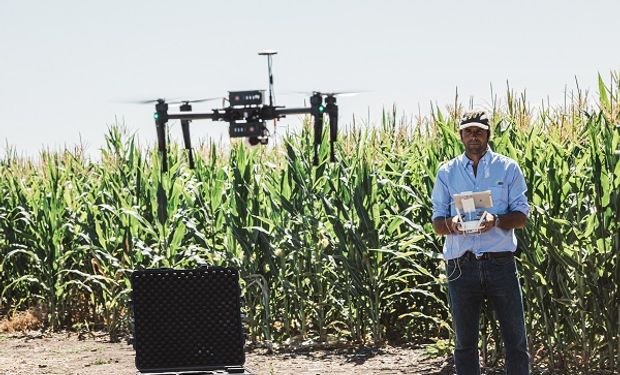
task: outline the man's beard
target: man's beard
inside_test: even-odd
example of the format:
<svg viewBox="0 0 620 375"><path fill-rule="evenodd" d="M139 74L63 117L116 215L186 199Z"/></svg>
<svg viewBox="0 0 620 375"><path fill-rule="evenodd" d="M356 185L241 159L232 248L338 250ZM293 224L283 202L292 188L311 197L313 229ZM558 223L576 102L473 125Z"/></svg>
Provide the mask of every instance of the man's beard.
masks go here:
<svg viewBox="0 0 620 375"><path fill-rule="evenodd" d="M467 144L466 148L469 153L475 154L479 154L483 153L486 149L486 145L480 142L480 143L474 145L470 144Z"/></svg>

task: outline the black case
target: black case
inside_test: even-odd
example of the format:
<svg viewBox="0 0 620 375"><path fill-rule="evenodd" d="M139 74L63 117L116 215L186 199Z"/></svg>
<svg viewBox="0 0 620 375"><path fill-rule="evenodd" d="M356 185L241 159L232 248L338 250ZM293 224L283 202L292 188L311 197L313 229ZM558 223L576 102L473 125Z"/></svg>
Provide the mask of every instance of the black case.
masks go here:
<svg viewBox="0 0 620 375"><path fill-rule="evenodd" d="M134 331L134 348L136 352L135 364L140 374L253 374L242 367L245 361L243 331L241 322L239 276L236 269L216 267L205 267L192 270L157 269L134 271L131 276L132 290L131 294Z"/></svg>

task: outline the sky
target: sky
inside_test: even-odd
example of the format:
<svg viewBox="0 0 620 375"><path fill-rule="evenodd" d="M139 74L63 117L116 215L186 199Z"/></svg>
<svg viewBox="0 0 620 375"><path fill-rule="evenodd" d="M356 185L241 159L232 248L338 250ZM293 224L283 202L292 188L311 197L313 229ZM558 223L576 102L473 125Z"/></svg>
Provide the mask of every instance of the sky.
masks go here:
<svg viewBox="0 0 620 375"><path fill-rule="evenodd" d="M505 92L507 80L515 91L526 90L532 105L549 100L551 104L563 103L565 89L574 89L576 78L581 88L596 94L597 73L608 78L611 71L620 71L620 30L617 23L620 1L614 0L427 1L367 0L261 1L145 1L0 0L0 113L1 119L0 156L10 147L24 157L35 157L44 149L56 150L81 144L95 158L110 124L122 124L144 144L156 143L152 105L126 104L124 100L154 99L158 97L188 99L224 96L230 90L264 89L268 87L266 58L256 55L262 49L277 49L273 64L276 104L294 108L304 104L304 96L286 94L293 91L364 90L364 94L339 99L341 125L350 124L354 115L363 122L378 123L382 110L396 105L399 113L406 116L429 115L431 102L442 108L454 102L456 87L464 106L472 100L476 108L489 107L492 86L496 94ZM193 142L212 140L226 142L228 125L222 122L196 121L191 125ZM298 130L303 118L293 115L280 122L278 132ZM210 111L222 104L216 101L194 106L194 110ZM171 137L181 140L180 124L171 122Z"/></svg>

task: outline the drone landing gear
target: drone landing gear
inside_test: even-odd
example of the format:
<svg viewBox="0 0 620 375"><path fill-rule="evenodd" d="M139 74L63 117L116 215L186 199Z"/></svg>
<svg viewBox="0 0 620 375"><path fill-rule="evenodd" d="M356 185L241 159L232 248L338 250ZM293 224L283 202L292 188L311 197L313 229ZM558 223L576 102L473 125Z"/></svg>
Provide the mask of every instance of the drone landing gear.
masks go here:
<svg viewBox="0 0 620 375"><path fill-rule="evenodd" d="M310 97L311 109L311 115L313 116L314 128L314 146L313 165L317 166L319 163L318 152L323 136L323 114L327 113L329 120L330 132L329 136L330 148L330 162L335 162L335 156L334 145L337 139L338 123L338 107L336 103L336 99L335 94L323 94L316 92ZM327 104L323 107L323 95L326 95L325 102Z"/></svg>
<svg viewBox="0 0 620 375"><path fill-rule="evenodd" d="M189 165L190 169L194 169L195 167L194 159L193 154L191 143L189 124L190 124L190 120L181 120L181 123L185 148L187 150L188 156ZM192 106L187 102L180 106L180 112L191 112Z"/></svg>
<svg viewBox="0 0 620 375"><path fill-rule="evenodd" d="M336 98L333 96L326 96L326 107L325 109L327 113L329 118L330 130L330 140L329 138L330 146L330 162L335 162L335 158L334 145L337 140L338 124L338 107L336 104Z"/></svg>

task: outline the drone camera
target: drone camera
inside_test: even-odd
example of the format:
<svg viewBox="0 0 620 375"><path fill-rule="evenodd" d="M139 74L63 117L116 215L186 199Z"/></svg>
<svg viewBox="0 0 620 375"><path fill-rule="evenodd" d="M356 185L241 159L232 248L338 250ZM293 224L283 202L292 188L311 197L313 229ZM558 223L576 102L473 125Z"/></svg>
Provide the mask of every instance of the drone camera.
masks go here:
<svg viewBox="0 0 620 375"><path fill-rule="evenodd" d="M268 144L268 137L248 137L248 141L251 146L255 146L259 144L266 145Z"/></svg>

